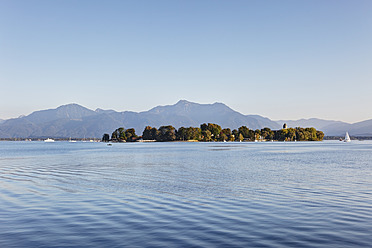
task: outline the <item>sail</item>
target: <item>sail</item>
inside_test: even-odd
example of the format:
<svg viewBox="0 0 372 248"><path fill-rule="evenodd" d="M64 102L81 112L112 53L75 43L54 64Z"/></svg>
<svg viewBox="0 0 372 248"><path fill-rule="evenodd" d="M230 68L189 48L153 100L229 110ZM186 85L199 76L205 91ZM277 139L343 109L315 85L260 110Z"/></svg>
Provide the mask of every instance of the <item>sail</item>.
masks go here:
<svg viewBox="0 0 372 248"><path fill-rule="evenodd" d="M346 132L344 141L346 142L350 142L351 140L349 136L348 132Z"/></svg>

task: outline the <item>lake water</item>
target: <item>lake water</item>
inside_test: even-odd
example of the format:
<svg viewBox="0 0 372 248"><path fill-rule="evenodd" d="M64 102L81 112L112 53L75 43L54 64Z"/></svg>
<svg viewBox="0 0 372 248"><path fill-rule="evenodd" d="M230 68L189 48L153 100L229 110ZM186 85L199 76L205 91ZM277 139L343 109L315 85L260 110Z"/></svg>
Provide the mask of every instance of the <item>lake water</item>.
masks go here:
<svg viewBox="0 0 372 248"><path fill-rule="evenodd" d="M224 143L132 143L107 145L103 143L35 142L0 142L0 247L226 247L366 247L372 245L372 142L365 141L346 143L335 141L316 142Z"/></svg>

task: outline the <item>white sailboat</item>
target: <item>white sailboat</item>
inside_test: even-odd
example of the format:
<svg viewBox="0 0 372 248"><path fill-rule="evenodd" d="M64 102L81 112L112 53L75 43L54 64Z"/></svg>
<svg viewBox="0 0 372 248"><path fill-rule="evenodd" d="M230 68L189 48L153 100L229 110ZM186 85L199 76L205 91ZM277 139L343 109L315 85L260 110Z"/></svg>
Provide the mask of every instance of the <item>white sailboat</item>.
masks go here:
<svg viewBox="0 0 372 248"><path fill-rule="evenodd" d="M349 136L348 132L346 132L344 142L351 142L350 136Z"/></svg>
<svg viewBox="0 0 372 248"><path fill-rule="evenodd" d="M44 142L54 142L55 140L50 138L46 138L48 139L44 140Z"/></svg>

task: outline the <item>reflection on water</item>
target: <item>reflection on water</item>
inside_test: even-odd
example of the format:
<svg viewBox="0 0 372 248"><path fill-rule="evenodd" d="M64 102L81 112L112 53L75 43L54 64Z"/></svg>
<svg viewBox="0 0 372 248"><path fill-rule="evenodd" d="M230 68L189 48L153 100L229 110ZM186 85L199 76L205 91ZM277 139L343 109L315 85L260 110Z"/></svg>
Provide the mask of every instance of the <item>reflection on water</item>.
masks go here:
<svg viewBox="0 0 372 248"><path fill-rule="evenodd" d="M347 144L341 142L203 143L141 143L115 144L111 147L99 143L37 142L0 142L0 247L89 247L94 246L117 247L129 246L172 247L208 246L229 247L244 247L251 246L270 247L369 246L372 242L370 231L372 227L372 142L354 142Z"/></svg>

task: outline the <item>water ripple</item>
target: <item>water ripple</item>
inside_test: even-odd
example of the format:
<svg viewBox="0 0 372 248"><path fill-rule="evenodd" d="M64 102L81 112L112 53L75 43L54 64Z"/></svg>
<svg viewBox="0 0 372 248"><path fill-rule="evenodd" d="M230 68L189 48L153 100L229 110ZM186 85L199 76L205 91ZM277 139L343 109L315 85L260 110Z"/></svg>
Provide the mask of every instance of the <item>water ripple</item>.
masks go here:
<svg viewBox="0 0 372 248"><path fill-rule="evenodd" d="M102 144L81 143L73 145L56 142L49 150L45 144L29 144L0 142L0 164L0 247L229 247L368 247L372 242L370 231L372 227L372 164L371 160L372 144L366 143L350 146L341 146L337 143L275 143L265 144L243 143L227 145L221 143L207 144L176 143L172 144L116 144L109 149ZM352 155L352 159L345 159L345 154ZM6 153L1 151L5 147Z"/></svg>

